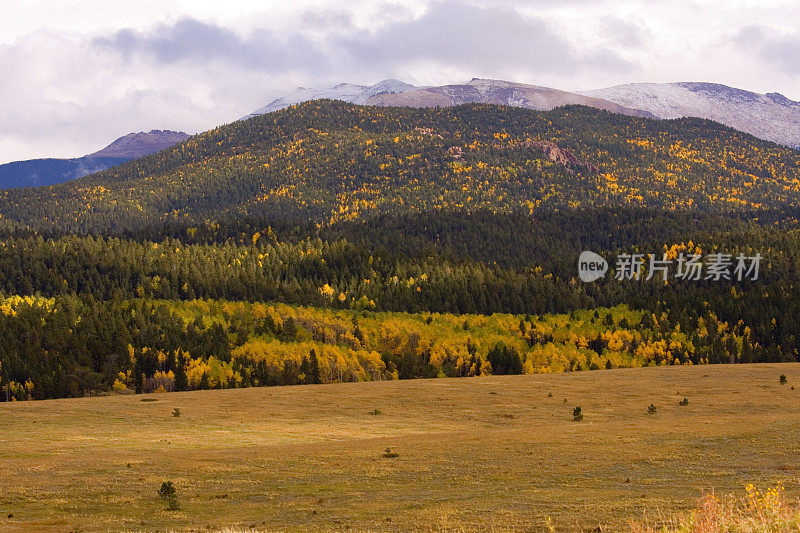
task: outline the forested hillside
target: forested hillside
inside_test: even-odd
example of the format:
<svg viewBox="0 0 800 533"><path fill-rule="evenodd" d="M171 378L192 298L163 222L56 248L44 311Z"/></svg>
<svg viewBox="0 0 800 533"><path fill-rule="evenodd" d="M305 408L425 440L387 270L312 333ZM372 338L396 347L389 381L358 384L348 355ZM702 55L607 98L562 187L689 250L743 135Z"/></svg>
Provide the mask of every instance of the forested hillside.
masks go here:
<svg viewBox="0 0 800 533"><path fill-rule="evenodd" d="M87 156L73 159L40 159L12 162L0 165L0 189L46 186L71 180L91 173L100 171L129 160L129 158L113 157L93 157Z"/></svg>
<svg viewBox="0 0 800 533"><path fill-rule="evenodd" d="M704 120L655 121L571 106L548 112L475 105L443 109L369 108L322 100L212 130L170 149L64 185L0 192L0 399L48 398L104 392L147 391L316 382L597 369L656 364L695 364L797 360L800 347L800 154ZM610 260L622 253L650 256L717 253L763 257L756 279L615 279L613 273L590 284L577 279L577 259L582 250L594 250Z"/></svg>
<svg viewBox="0 0 800 533"><path fill-rule="evenodd" d="M712 122L693 119L662 121L617 115L585 107L566 107L547 112L483 105L427 109L361 107L332 101L316 101L214 129L164 151L80 180L47 188L1 192L0 212L5 220L39 229L97 232L139 228L161 221L196 222L253 216L301 218L319 224L362 219L374 213L403 213L433 209L485 209L504 212L522 212L596 206L633 206L729 213L800 206L800 152L770 144Z"/></svg>

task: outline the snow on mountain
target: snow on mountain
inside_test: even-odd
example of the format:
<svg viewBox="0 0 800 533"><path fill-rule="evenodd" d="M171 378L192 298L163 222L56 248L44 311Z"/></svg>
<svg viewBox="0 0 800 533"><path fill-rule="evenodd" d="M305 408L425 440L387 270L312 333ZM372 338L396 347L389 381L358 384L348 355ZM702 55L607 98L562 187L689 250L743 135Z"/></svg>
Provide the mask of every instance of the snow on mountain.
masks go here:
<svg viewBox="0 0 800 533"><path fill-rule="evenodd" d="M444 103L438 102L434 105L456 105L468 103L485 103L518 107L539 110L550 110L559 106L578 104L623 114L638 116L651 116L650 114L616 104L607 100L590 97L546 87L498 80L473 78L470 83L421 88L416 91L408 91L399 95L386 97L373 103L383 105L417 105L422 106L431 105L428 100L435 100L431 95L439 96ZM417 104L408 101L417 92L421 94Z"/></svg>
<svg viewBox="0 0 800 533"><path fill-rule="evenodd" d="M468 83L440 86L419 87L397 80L384 80L371 86L363 86L343 83L327 89L312 89L300 88L288 95L274 101L244 118L248 118L282 109L289 106L310 100L327 98L365 105L427 107L448 106L470 103L487 103L520 107L539 110L549 110L555 107L570 104L581 104L623 114L643 116L652 116L648 113L625 107L609 101L550 88L498 80L479 79L475 78Z"/></svg>
<svg viewBox="0 0 800 533"><path fill-rule="evenodd" d="M347 83L341 83L329 88L318 89L299 87L293 92L286 96L277 99L243 118L245 119L279 110L297 104L307 101L321 99L329 99L340 100L351 103L364 104L372 97L383 94L389 94L401 92L415 88L415 86L396 80L384 80L371 86L366 86Z"/></svg>
<svg viewBox="0 0 800 533"><path fill-rule="evenodd" d="M416 89L416 86L394 79L388 79L379 82L374 85L365 88L354 103L366 103L372 98L381 95L397 94Z"/></svg>
<svg viewBox="0 0 800 533"><path fill-rule="evenodd" d="M345 83L341 83L333 87L325 89L315 89L299 87L293 92L286 96L274 100L265 106L244 117L245 119L283 109L292 105L298 104L306 101L318 99L328 99L341 100L353 103L358 96L367 88L364 86Z"/></svg>
<svg viewBox="0 0 800 533"><path fill-rule="evenodd" d="M419 87L396 80L385 80L371 86L343 83L327 89L314 89L300 88L286 96L276 100L244 118L276 111L305 101L326 98L366 105L423 107L449 106L467 103L486 103L545 110L564 105L579 104L628 115L653 117L668 119L691 116L713 120L761 138L800 149L800 102L793 101L778 93L760 94L713 83L638 83L576 93L539 86L496 80L474 78L470 83Z"/></svg>
<svg viewBox="0 0 800 533"><path fill-rule="evenodd" d="M761 94L712 83L683 83L638 83L582 92L584 95L602 98L624 106L645 110L660 118L669 119L691 116L713 120L760 138L800 149L800 102L793 101L778 93Z"/></svg>

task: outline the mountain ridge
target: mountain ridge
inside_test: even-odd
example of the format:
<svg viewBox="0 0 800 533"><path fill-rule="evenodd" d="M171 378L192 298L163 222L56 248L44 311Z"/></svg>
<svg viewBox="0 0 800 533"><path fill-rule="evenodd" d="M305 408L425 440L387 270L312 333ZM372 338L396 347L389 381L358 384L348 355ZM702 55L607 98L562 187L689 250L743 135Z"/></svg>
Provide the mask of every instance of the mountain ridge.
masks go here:
<svg viewBox="0 0 800 533"><path fill-rule="evenodd" d="M154 129L148 132L131 133L123 136L115 140L107 146L102 149L87 156L88 157L127 157L132 159L156 152L186 140L190 137L187 133L168 130L160 130Z"/></svg>
<svg viewBox="0 0 800 533"><path fill-rule="evenodd" d="M161 150L188 139L189 134L168 130L152 130L148 132L130 133L115 140L104 148L85 156L74 158L41 158L11 162L0 165L0 189L46 186L73 180Z"/></svg>
<svg viewBox="0 0 800 533"><path fill-rule="evenodd" d="M358 106L335 100L318 100L212 129L172 148L44 191L31 188L0 192L0 223L83 232L142 228L169 221L190 226L206 220L225 220L267 216L323 225L380 214L450 208L503 212L555 210L583 207L635 207L715 213L765 212L769 209L800 209L800 165L796 152L706 119L660 120L616 114L584 106L563 106L547 112L487 104L469 104L440 108Z"/></svg>
<svg viewBox="0 0 800 533"><path fill-rule="evenodd" d="M760 138L800 150L800 104L777 92L762 94L717 83L704 82L648 83L629 84L594 90L570 92L542 86L492 79L474 78L467 83L436 86L416 86L394 79L383 80L373 85L360 85L344 82L325 89L299 88L244 117L249 118L274 111L309 100L329 98L362 105L413 107L444 107L468 103L487 103L547 111L563 105L583 105L626 115L666 119L692 117L712 120Z"/></svg>
<svg viewBox="0 0 800 533"><path fill-rule="evenodd" d="M762 94L716 83L702 82L677 82L673 83L635 83L582 92L581 94L607 99L621 105L632 106L645 110L662 119L671 119L692 116L713 120L763 139L800 149L800 102L795 102L777 92Z"/></svg>
<svg viewBox="0 0 800 533"><path fill-rule="evenodd" d="M300 87L291 94L275 100L243 118L249 118L274 111L309 100L330 98L355 104L394 107L444 107L472 103L481 103L512 106L544 111L565 105L581 105L632 116L652 116L648 113L629 108L601 99L540 86L500 80L474 78L465 84L451 84L439 86L416 86L394 79L383 80L373 85L359 85L348 83L341 83L326 89L311 89Z"/></svg>

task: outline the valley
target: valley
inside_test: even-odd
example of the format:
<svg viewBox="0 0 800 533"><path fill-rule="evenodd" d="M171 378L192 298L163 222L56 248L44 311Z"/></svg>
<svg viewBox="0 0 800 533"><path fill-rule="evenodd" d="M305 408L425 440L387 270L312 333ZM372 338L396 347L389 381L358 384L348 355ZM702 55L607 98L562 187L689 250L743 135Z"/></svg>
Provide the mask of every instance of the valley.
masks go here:
<svg viewBox="0 0 800 533"><path fill-rule="evenodd" d="M0 392L0 532L365 532L800 533L800 26L800 3L783 0L752 2L563 2L436 0L261 2L120 2L36 0L0 6Z"/></svg>

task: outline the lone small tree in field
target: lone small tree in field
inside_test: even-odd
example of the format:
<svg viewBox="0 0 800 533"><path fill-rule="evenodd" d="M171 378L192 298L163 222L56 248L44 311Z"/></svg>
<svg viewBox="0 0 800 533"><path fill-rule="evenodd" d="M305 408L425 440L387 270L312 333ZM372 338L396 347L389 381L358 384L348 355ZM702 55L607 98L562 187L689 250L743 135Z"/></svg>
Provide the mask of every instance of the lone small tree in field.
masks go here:
<svg viewBox="0 0 800 533"><path fill-rule="evenodd" d="M582 421L584 416L582 412L582 410L580 406L574 408L573 413L573 417L574 421Z"/></svg>
<svg viewBox="0 0 800 533"><path fill-rule="evenodd" d="M650 404L650 405L647 410L647 413L652 415L657 413L657 408L654 404Z"/></svg>
<svg viewBox="0 0 800 533"><path fill-rule="evenodd" d="M167 500L168 504L167 509L171 511L178 510L181 508L177 499L177 490L175 486L172 481L164 481L161 486L157 492L161 498Z"/></svg>
<svg viewBox="0 0 800 533"><path fill-rule="evenodd" d="M175 485L172 481L164 481L158 491L159 496L163 499L168 499L176 496L177 492Z"/></svg>
<svg viewBox="0 0 800 533"><path fill-rule="evenodd" d="M786 384L788 381L787 377L785 374L781 374L779 380L781 385L782 384Z"/></svg>
<svg viewBox="0 0 800 533"><path fill-rule="evenodd" d="M684 397L679 403L679 405L684 406L688 405L689 403L688 398Z"/></svg>

